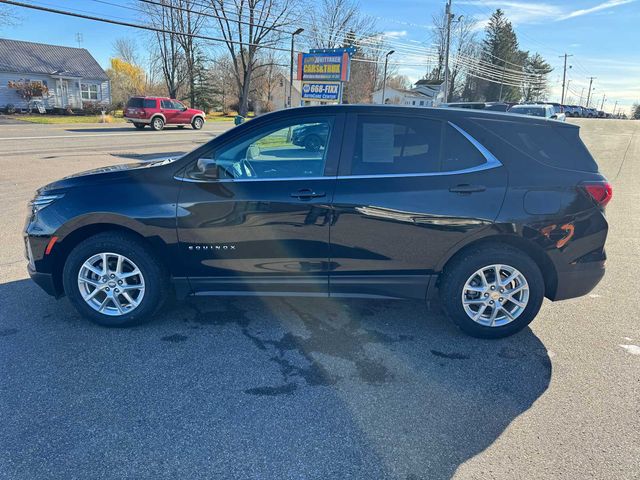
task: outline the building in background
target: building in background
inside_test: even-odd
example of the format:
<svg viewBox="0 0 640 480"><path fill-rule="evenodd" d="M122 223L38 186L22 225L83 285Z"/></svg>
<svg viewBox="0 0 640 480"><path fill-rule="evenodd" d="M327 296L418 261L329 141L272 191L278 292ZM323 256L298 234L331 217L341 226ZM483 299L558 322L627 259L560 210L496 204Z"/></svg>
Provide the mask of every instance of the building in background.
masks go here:
<svg viewBox="0 0 640 480"><path fill-rule="evenodd" d="M111 103L110 82L105 72L86 49L36 43L4 39L0 39L0 109L4 109L9 105L13 105L17 110L29 108L29 101L22 97L16 86L37 83L42 93L33 97L30 101L41 104L46 110L65 109L82 110L84 104Z"/></svg>
<svg viewBox="0 0 640 480"><path fill-rule="evenodd" d="M413 88L409 89L404 89L394 88L387 86L385 90L385 97L383 102L382 95L382 89L373 92L373 103L378 104L384 104L403 105L423 107L431 107L438 103L442 95L442 87L443 81L439 80L420 80L415 83Z"/></svg>

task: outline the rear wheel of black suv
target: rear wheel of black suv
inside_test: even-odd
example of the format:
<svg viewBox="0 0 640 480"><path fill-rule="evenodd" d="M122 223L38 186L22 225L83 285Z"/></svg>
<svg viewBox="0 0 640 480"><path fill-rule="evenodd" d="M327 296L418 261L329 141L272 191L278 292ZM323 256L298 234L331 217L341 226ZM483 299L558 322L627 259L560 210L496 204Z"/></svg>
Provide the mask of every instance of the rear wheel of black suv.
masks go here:
<svg viewBox="0 0 640 480"><path fill-rule="evenodd" d="M135 325L148 320L162 305L168 293L167 277L161 265L142 243L133 236L119 232L105 232L86 239L73 249L66 260L63 271L63 281L65 292L76 309L85 317L100 325L112 327L123 327Z"/></svg>
<svg viewBox="0 0 640 480"><path fill-rule="evenodd" d="M493 246L466 253L455 259L446 268L440 284L440 290L443 306L449 317L466 333L474 337L487 338L502 338L513 334L523 329L533 320L539 311L544 297L544 278L536 263L524 253L505 244L499 247Z"/></svg>

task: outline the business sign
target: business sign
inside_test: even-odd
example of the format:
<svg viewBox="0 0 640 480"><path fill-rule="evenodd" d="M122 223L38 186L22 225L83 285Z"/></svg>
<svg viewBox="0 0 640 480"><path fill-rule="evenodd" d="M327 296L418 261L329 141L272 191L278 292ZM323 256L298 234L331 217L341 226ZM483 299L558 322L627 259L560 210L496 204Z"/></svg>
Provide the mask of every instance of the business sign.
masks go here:
<svg viewBox="0 0 640 480"><path fill-rule="evenodd" d="M302 100L339 101L340 99L340 94L341 84L338 82L303 82L302 89Z"/></svg>
<svg viewBox="0 0 640 480"><path fill-rule="evenodd" d="M298 61L298 80L309 81L340 81L344 82L349 80L350 70L350 56L348 52L344 51L329 52L329 51L324 53L313 53L299 54Z"/></svg>

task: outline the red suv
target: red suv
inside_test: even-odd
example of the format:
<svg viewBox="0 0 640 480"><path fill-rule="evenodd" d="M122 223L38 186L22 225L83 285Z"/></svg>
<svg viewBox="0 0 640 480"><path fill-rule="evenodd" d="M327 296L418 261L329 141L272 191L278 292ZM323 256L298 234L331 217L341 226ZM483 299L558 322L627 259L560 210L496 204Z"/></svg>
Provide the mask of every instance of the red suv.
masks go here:
<svg viewBox="0 0 640 480"><path fill-rule="evenodd" d="M163 97L131 97L126 106L124 112L124 117L138 129L142 129L148 124L152 130L158 131L163 129L165 125L177 125L179 129L187 125L191 125L194 129L198 130L203 127L205 120L205 114L203 111L186 107L183 103L174 99Z"/></svg>

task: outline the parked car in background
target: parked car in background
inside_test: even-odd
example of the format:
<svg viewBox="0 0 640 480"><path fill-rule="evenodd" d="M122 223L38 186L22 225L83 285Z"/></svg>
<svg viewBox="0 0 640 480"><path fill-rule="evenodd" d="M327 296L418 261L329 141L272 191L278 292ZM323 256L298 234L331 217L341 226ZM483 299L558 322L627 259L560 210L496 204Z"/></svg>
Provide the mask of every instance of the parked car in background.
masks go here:
<svg viewBox="0 0 640 480"><path fill-rule="evenodd" d="M200 110L189 108L181 102L177 100L164 97L131 97L128 102L124 110L124 118L138 129L142 129L149 125L152 130L160 131L167 125L176 126L182 128L187 125L191 125L194 129L199 130L204 126L206 116L204 112Z"/></svg>
<svg viewBox="0 0 640 480"><path fill-rule="evenodd" d="M510 113L533 116L562 121L566 121L566 117L564 113L557 113L555 108L553 105L545 104L519 104L511 107L508 111Z"/></svg>
<svg viewBox="0 0 640 480"><path fill-rule="evenodd" d="M590 107L588 108L584 108L583 111L583 117L592 118L594 118L598 116L597 110L594 108Z"/></svg>
<svg viewBox="0 0 640 480"><path fill-rule="evenodd" d="M325 142L329 133L329 129L327 123L320 123L316 124L312 124L300 126L293 129L291 141L294 145L303 147L310 151L314 152L318 151Z"/></svg>
<svg viewBox="0 0 640 480"><path fill-rule="evenodd" d="M564 112L567 117L581 117L582 115L582 108L576 105L567 105L565 106L564 107Z"/></svg>
<svg viewBox="0 0 640 480"><path fill-rule="evenodd" d="M543 117L451 109L361 105L336 105L289 109L260 116L225 133L179 158L104 168L67 177L41 188L33 199L24 232L29 274L48 294L67 297L82 315L104 326L129 326L152 318L173 290L177 295L258 295L439 299L450 318L470 336L501 338L523 329L537 315L544 297L557 301L587 294L604 277L606 226L604 207L612 197L611 187L580 138L577 125L545 121ZM316 151L293 144L291 133L322 124L328 133Z"/></svg>
<svg viewBox="0 0 640 480"><path fill-rule="evenodd" d="M447 108L464 108L478 110L482 110L497 111L506 112L511 104L503 102L453 102L449 103L441 104L440 107Z"/></svg>

